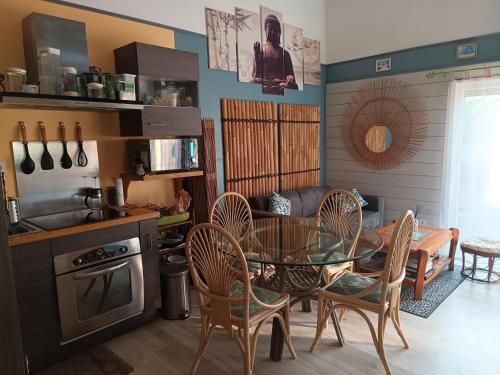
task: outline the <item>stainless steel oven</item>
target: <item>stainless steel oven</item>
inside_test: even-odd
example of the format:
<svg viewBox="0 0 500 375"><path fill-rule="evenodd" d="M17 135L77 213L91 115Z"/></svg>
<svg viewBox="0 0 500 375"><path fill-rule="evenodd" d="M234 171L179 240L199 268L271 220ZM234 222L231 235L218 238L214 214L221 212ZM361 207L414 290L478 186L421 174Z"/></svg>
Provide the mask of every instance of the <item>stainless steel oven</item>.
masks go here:
<svg viewBox="0 0 500 375"><path fill-rule="evenodd" d="M71 341L139 314L144 311L144 285L140 243L138 237L132 239L116 242L96 247L76 251L54 257L54 267L56 279L61 331L63 344Z"/></svg>

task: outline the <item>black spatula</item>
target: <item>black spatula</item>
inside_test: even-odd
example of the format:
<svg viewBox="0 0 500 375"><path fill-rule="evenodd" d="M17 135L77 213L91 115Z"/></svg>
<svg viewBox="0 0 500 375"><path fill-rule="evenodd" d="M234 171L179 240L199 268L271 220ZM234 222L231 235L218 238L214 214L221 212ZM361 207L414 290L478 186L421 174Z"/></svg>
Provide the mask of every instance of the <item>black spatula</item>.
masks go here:
<svg viewBox="0 0 500 375"><path fill-rule="evenodd" d="M63 122L59 122L59 126L61 138L61 140L63 147L63 154L60 161L63 169L70 169L72 166L72 160L68 153L67 148L67 143L66 136L65 127Z"/></svg>
<svg viewBox="0 0 500 375"><path fill-rule="evenodd" d="M40 121L39 123L42 139L43 146L44 150L42 154L41 161L41 166L42 170L50 170L54 169L54 164L53 159L50 154L48 150L47 143L46 130L44 124Z"/></svg>
<svg viewBox="0 0 500 375"><path fill-rule="evenodd" d="M21 170L23 173L28 175L32 173L35 169L35 165L34 161L30 157L27 139L26 132L26 128L23 121L20 121L19 123L21 130L23 140L23 144L25 153L25 157L23 161L20 166Z"/></svg>

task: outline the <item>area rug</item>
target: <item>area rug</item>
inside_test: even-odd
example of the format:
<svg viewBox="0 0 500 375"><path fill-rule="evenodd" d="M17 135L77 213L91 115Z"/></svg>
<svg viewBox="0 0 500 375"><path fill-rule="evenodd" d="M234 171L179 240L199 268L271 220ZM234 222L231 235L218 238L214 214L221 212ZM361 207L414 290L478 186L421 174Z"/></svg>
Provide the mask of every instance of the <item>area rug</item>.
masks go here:
<svg viewBox="0 0 500 375"><path fill-rule="evenodd" d="M74 356L51 367L36 373L38 375L118 375L130 374L135 369L114 353L101 345L100 345L84 351Z"/></svg>
<svg viewBox="0 0 500 375"><path fill-rule="evenodd" d="M413 288L408 286L402 286L401 299L400 309L406 312L420 317L427 318L434 312L445 299L449 297L452 293L465 279L458 270L453 271L445 270L428 284L424 288L424 298L420 301L415 301L413 298Z"/></svg>

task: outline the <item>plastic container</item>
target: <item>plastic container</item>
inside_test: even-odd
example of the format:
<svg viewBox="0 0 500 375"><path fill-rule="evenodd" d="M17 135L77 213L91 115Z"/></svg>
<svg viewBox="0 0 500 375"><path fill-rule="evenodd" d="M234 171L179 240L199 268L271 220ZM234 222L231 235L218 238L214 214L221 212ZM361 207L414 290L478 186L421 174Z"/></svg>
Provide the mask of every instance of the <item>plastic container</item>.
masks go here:
<svg viewBox="0 0 500 375"><path fill-rule="evenodd" d="M104 85L100 83L93 82L87 84L87 94L89 98L104 98Z"/></svg>
<svg viewBox="0 0 500 375"><path fill-rule="evenodd" d="M62 67L63 75L63 95L68 96L81 96L80 80L75 67Z"/></svg>
<svg viewBox="0 0 500 375"><path fill-rule="evenodd" d="M108 73L104 73L102 76L102 82L104 85L105 98L114 100L116 99L115 88L115 78L114 74Z"/></svg>
<svg viewBox="0 0 500 375"><path fill-rule="evenodd" d="M8 92L23 92L23 87L26 83L26 70L21 68L13 67L11 68L7 68L6 71L7 84L6 88Z"/></svg>
<svg viewBox="0 0 500 375"><path fill-rule="evenodd" d="M117 96L119 100L136 101L136 94L135 81L136 75L130 74L121 74L115 76Z"/></svg>
<svg viewBox="0 0 500 375"><path fill-rule="evenodd" d="M39 90L41 94L62 95L62 79L60 67L60 50L55 48L44 48L39 51L38 58Z"/></svg>

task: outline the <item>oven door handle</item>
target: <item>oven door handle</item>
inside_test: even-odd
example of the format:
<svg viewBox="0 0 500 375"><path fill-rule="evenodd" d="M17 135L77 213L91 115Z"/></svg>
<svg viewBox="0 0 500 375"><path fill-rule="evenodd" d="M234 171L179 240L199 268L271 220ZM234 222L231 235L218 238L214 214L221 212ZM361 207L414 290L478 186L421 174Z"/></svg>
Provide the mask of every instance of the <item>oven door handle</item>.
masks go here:
<svg viewBox="0 0 500 375"><path fill-rule="evenodd" d="M103 275L111 273L124 267L130 263L130 261L127 261L122 263L115 266L98 271L87 273L74 275L73 278L75 280L82 280L90 278L94 278Z"/></svg>

